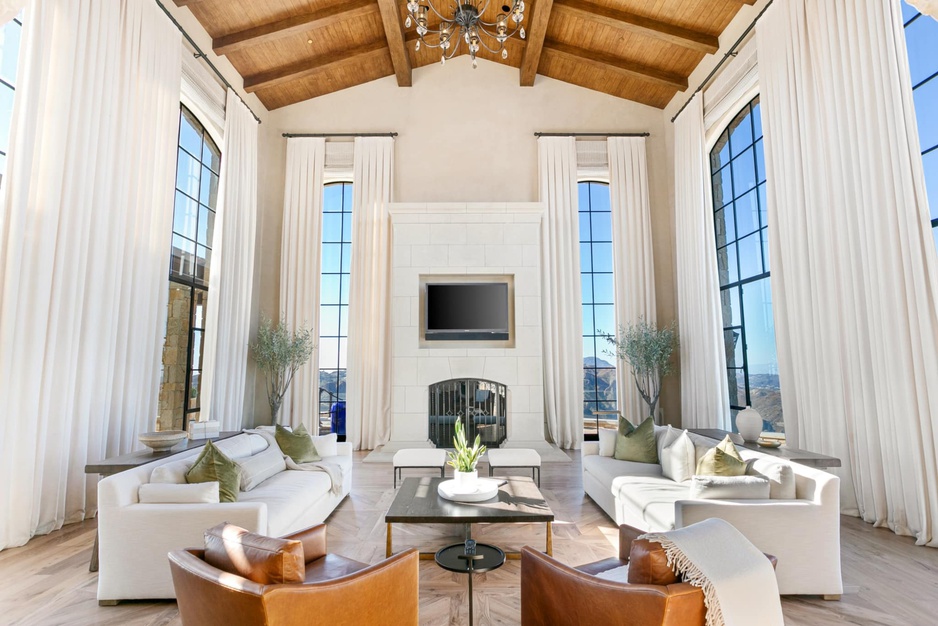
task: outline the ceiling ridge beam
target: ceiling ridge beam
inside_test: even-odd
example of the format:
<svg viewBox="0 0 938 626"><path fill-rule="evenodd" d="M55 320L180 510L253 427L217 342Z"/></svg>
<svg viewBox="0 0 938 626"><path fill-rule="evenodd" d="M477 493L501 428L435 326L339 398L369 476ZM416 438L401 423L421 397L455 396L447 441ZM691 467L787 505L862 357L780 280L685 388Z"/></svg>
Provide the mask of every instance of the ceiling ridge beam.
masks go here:
<svg viewBox="0 0 938 626"><path fill-rule="evenodd" d="M354 0L345 2L306 14L286 18L226 35L213 39L213 51L219 55L225 55L252 46L280 39L292 35L326 27L339 22L368 15L378 11L378 7L374 0Z"/></svg>
<svg viewBox="0 0 938 626"><path fill-rule="evenodd" d="M662 85L679 90L687 89L687 79L682 75L665 71L660 69L629 61L601 52L576 47L556 41L550 40L544 44L544 50L552 55L586 64L599 69L616 73L620 75Z"/></svg>
<svg viewBox="0 0 938 626"><path fill-rule="evenodd" d="M361 62L369 58L386 55L388 50L385 39L380 39L350 50L322 55L297 63L252 75L244 77L244 88L248 93L334 70L341 66Z"/></svg>
<svg viewBox="0 0 938 626"><path fill-rule="evenodd" d="M409 54L406 48L399 6L395 0L377 0L386 38L386 44L389 50L398 85L402 87L412 85L412 67Z"/></svg>
<svg viewBox="0 0 938 626"><path fill-rule="evenodd" d="M526 29L528 38L522 58L520 70L520 86L533 86L540 60L553 5L553 0L536 0L530 22L530 28Z"/></svg>
<svg viewBox="0 0 938 626"><path fill-rule="evenodd" d="M613 28L651 37L697 51L712 54L719 50L719 40L717 36L631 13L601 6L582 0L555 0L554 12L601 24Z"/></svg>

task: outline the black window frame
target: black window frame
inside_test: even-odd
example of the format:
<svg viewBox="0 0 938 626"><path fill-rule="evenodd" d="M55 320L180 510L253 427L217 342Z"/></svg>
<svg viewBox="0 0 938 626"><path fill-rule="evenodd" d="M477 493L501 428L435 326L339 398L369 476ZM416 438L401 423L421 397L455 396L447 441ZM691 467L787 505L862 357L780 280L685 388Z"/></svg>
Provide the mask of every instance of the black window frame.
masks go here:
<svg viewBox="0 0 938 626"><path fill-rule="evenodd" d="M8 151L9 146L7 146L7 150L0 149L0 159L3 163L3 167L0 167L0 179L5 175L5 166L8 155ZM0 87L7 88L15 95L16 88L15 84L9 82L0 77ZM20 29L20 47L22 44L22 31L23 23L21 18L22 12L10 21L18 25ZM12 125L12 119L8 122ZM16 54L19 55L19 49ZM7 24L4 24L0 26L4 26Z"/></svg>

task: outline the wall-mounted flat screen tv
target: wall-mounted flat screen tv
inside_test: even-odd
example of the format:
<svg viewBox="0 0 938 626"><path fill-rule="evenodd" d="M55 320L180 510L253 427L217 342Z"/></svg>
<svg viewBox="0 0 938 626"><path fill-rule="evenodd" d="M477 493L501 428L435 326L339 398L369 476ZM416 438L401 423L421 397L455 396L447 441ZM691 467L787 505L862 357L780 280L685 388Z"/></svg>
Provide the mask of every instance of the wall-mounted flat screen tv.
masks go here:
<svg viewBox="0 0 938 626"><path fill-rule="evenodd" d="M504 282L478 283L428 283L426 285L426 323L425 340L509 340L509 291L508 284Z"/></svg>

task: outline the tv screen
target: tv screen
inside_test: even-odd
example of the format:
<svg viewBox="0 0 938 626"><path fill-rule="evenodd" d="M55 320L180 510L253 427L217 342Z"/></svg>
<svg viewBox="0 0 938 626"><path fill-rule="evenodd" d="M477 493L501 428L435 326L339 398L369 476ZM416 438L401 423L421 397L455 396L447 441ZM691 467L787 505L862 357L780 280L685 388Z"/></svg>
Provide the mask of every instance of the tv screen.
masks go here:
<svg viewBox="0 0 938 626"><path fill-rule="evenodd" d="M426 288L426 340L507 340L509 336L509 292L507 283L427 283Z"/></svg>

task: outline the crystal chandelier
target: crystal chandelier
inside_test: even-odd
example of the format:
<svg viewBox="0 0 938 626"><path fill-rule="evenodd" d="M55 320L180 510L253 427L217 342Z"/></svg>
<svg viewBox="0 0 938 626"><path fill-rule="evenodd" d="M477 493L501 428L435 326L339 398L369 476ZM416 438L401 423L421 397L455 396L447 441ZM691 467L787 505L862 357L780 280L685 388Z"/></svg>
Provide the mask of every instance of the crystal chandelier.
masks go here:
<svg viewBox="0 0 938 626"><path fill-rule="evenodd" d="M408 15L405 21L405 27L409 28L412 24L416 24L416 31L419 38L416 42L416 50L420 50L421 45L441 49L441 65L455 56L462 41L467 44L473 68L477 67L476 56L482 47L494 54L501 52L501 58L508 59L508 51L503 45L507 39L518 33L521 39L525 39L525 31L521 23L524 18L525 5L523 0L513 0L513 4L510 8L506 5L502 7L503 12L497 15L494 22L486 22L481 19L491 0L458 0L452 9L452 18L446 18L431 4L419 4L417 0L408 0L407 5ZM429 29L427 16L431 10L441 21L438 29ZM509 31L509 19L513 24L513 30ZM429 35L433 35L433 41L427 39Z"/></svg>

